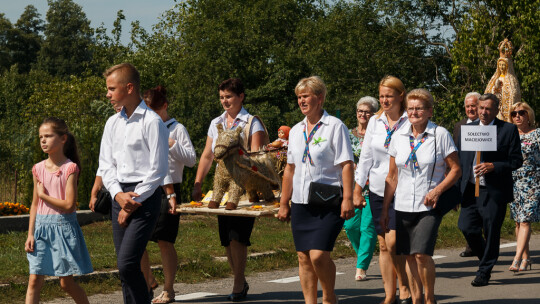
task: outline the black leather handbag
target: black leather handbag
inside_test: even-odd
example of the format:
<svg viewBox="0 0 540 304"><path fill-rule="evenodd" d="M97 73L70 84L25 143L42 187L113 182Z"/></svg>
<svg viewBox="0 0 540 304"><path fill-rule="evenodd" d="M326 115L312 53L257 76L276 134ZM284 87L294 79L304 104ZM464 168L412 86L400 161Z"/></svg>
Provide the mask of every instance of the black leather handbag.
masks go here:
<svg viewBox="0 0 540 304"><path fill-rule="evenodd" d="M109 215L111 213L112 203L112 198L108 190L104 187L102 187L99 191L97 195L97 199L94 206L94 211L101 214L105 215Z"/></svg>
<svg viewBox="0 0 540 304"><path fill-rule="evenodd" d="M335 208L341 206L343 198L343 191L341 186L337 186L321 183L315 182L311 182L309 188L308 200L308 204L316 207Z"/></svg>
<svg viewBox="0 0 540 304"><path fill-rule="evenodd" d="M461 203L462 199L462 195L460 190L456 183L448 189L441 194L435 206L434 210L441 216L443 216L453 209L459 204ZM434 143L435 147L435 159L433 167L430 182L431 186L431 180L433 177L436 160L437 157L436 128L434 133L435 135Z"/></svg>

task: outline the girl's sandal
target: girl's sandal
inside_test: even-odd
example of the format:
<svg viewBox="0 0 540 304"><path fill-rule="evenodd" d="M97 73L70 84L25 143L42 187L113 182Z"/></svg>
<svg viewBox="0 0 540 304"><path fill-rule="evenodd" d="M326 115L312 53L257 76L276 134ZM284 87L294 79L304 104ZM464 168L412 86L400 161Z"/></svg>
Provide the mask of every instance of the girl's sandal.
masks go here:
<svg viewBox="0 0 540 304"><path fill-rule="evenodd" d="M161 294L153 299L152 298L152 303L171 303L175 302L174 292L172 295L167 292L165 290L161 292Z"/></svg>

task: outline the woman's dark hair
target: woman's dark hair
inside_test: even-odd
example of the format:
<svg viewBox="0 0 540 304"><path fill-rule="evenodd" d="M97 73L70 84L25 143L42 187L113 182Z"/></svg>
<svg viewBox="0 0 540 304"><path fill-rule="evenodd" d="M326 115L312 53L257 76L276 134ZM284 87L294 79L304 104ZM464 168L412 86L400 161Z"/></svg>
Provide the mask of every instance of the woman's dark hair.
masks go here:
<svg viewBox="0 0 540 304"><path fill-rule="evenodd" d="M162 109L164 105L169 103L169 102L166 97L166 90L163 86L159 85L158 86L145 91L143 95L143 98L145 102L151 109L156 110Z"/></svg>
<svg viewBox="0 0 540 304"><path fill-rule="evenodd" d="M68 127L64 120L56 117L50 117L44 119L41 125L47 124L51 125L53 132L60 136L66 135L67 137L66 143L64 144L63 151L64 155L77 165L81 171L81 165L78 153L75 137L69 132Z"/></svg>
<svg viewBox="0 0 540 304"><path fill-rule="evenodd" d="M243 93L245 97L244 86L240 78L231 78L224 81L219 85L219 89L220 91L224 91L226 90L234 93L239 96L239 95Z"/></svg>

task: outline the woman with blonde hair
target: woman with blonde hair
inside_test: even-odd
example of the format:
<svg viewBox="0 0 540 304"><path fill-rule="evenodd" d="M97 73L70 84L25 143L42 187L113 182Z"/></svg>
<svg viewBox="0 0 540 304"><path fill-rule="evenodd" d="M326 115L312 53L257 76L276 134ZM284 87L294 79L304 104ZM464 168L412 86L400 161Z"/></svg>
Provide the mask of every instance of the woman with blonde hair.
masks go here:
<svg viewBox="0 0 540 304"><path fill-rule="evenodd" d="M512 106L510 114L513 123L517 126L521 142L521 147L523 158L523 166L512 172L514 184L513 186L514 200L510 205L511 216L516 223L515 231L517 242L516 253L512 264L509 269L511 271L525 271L532 268L529 251L529 243L531 232L531 222L540 222L540 130L535 127L535 117L533 109L526 102L519 102Z"/></svg>
<svg viewBox="0 0 540 304"><path fill-rule="evenodd" d="M278 218L283 221L291 220L292 233L298 257L300 282L306 304L317 304L317 283L321 283L323 294L322 304L333 304L339 302L335 291L336 267L330 255L345 220L351 218L354 214L352 194L354 163L347 127L337 118L329 115L323 108L326 95L326 85L317 75L299 80L295 89L300 109L305 118L291 129L289 136L289 146L287 154L287 165L284 172L282 193ZM335 195L336 199L326 201L316 199L320 189L330 189Z"/></svg>
<svg viewBox="0 0 540 304"><path fill-rule="evenodd" d="M424 304L436 304L434 291L435 283L435 265L432 258L438 233L438 229L442 219L442 214L435 208L441 195L455 183L461 175L461 170L457 153L451 134L444 128L438 126L429 120L433 114L433 98L427 90L421 89L414 89L407 94L407 111L410 127L406 129L401 129L396 135L389 148L390 164L385 188L383 212L380 218L380 224L383 229L388 225L388 207L395 197L396 243L396 254L405 256L410 269L409 281L417 286L419 295L424 287Z"/></svg>
<svg viewBox="0 0 540 304"><path fill-rule="evenodd" d="M359 161L357 165L355 177L356 183L354 191L354 199L355 205L365 205L365 200L361 193L369 178L369 199L374 223L380 248L379 263L385 291L385 300L381 303L388 304L394 303L396 298L396 275L399 280L399 304L405 304L412 303L412 299L405 268L406 263L404 258L395 255L396 232L395 227L395 214L392 200L387 211L389 219L389 226L384 229L380 226L379 221L383 208L383 200L386 177L388 173L390 156L388 150L395 133L402 129L408 129L410 125L405 108L406 89L401 80L395 76L387 75L379 82L379 101L382 109L371 118L368 124Z"/></svg>

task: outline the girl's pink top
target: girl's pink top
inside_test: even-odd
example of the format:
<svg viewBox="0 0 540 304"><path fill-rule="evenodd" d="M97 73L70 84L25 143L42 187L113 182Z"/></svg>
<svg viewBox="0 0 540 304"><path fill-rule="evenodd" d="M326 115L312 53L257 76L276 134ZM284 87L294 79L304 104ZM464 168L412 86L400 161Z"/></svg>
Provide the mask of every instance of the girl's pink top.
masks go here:
<svg viewBox="0 0 540 304"><path fill-rule="evenodd" d="M66 194L65 192L68 178L71 174L76 173L78 178L79 169L77 165L68 159L68 161L61 166L56 172L50 172L45 169L45 160L38 163L33 166L32 171L37 180L43 183L47 195L58 199L65 200ZM38 202L37 214L45 215L52 214L60 214L73 213L61 210L49 204L41 199L39 199Z"/></svg>

